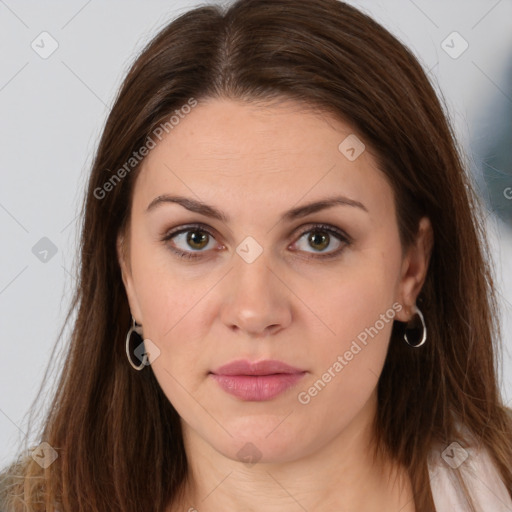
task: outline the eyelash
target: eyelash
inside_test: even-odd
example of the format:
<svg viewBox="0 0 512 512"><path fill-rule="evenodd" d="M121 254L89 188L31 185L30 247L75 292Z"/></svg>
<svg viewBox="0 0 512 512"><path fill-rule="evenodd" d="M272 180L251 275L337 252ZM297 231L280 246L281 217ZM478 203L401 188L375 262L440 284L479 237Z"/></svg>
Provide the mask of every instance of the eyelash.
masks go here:
<svg viewBox="0 0 512 512"><path fill-rule="evenodd" d="M305 258L310 259L322 259L333 258L337 256L348 246L353 242L348 235L341 230L333 226L324 224L313 224L299 234L297 240L300 240L305 234L316 231L325 232L336 237L344 245L335 251L324 254L313 254ZM204 251L196 251L186 252L171 246L167 242L178 235L184 233L198 231L205 233L210 237L215 238L213 234L202 224L195 224L186 226L171 232L167 232L161 241L167 245L178 257L190 260L201 258Z"/></svg>

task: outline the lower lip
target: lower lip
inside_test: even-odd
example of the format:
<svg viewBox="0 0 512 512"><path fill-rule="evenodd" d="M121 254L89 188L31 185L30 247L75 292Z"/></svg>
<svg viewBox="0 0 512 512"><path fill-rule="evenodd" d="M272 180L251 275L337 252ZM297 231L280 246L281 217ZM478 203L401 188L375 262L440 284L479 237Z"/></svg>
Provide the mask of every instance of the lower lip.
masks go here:
<svg viewBox="0 0 512 512"><path fill-rule="evenodd" d="M225 375L209 374L220 386L225 391L243 400L250 401L264 401L272 399L293 386L307 373L305 372L290 374L278 374L253 376L241 375Z"/></svg>

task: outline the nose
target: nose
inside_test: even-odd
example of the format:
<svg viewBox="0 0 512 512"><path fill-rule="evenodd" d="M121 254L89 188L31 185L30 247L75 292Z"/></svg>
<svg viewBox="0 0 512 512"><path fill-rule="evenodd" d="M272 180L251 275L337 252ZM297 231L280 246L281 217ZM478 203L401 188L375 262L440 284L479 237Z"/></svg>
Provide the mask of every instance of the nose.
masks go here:
<svg viewBox="0 0 512 512"><path fill-rule="evenodd" d="M273 270L265 249L262 254L252 263L248 263L236 254L234 256L234 268L228 275L224 286L221 319L231 330L243 332L253 337L263 337L276 333L290 325L292 318L291 292L283 282L283 276L279 276L279 271Z"/></svg>

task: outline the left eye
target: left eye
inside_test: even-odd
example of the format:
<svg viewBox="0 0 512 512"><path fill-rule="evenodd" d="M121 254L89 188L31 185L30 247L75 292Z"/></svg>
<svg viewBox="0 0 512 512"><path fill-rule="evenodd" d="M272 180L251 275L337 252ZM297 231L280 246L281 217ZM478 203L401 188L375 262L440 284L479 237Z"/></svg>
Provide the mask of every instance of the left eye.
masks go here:
<svg viewBox="0 0 512 512"><path fill-rule="evenodd" d="M305 252L309 252L306 248L313 248L316 253L320 252L325 254L325 249L331 245L333 236L337 243L336 247L327 253L330 255L337 254L339 249L348 243L348 237L336 229L318 226L302 233L296 245L303 239L305 239L308 245L304 248L299 246L299 250L304 250Z"/></svg>
<svg viewBox="0 0 512 512"><path fill-rule="evenodd" d="M344 232L332 226L316 225L310 226L308 230L302 231L297 241L293 245L301 251L321 254L312 254L312 257L329 257L334 256L341 252L345 246L350 245L350 239ZM174 242L168 247L181 258L191 259L201 257L203 253L216 247L215 239L211 233L201 226L190 226L186 228L166 234L162 240L165 243L171 240ZM329 252L324 250L332 244L332 236L336 240L337 246ZM305 239L308 246L300 246L301 239ZM313 249L313 251L307 251L308 247ZM183 244L180 249L179 243Z"/></svg>

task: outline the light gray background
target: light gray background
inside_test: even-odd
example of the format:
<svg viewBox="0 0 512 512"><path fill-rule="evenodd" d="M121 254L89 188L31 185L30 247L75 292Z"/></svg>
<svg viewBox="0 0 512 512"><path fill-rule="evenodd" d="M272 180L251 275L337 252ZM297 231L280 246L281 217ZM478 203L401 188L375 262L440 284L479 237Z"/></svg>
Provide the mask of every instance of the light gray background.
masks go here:
<svg viewBox="0 0 512 512"><path fill-rule="evenodd" d="M91 0L48 2L0 0L0 139L1 143L0 216L1 243L0 260L0 321L2 363L0 375L0 467L12 459L27 429L27 412L41 383L54 346L66 312L74 283L73 273L77 232L77 216L93 154L112 101L124 75L137 52L166 22L199 3L192 1L108 1ZM512 0L459 0L450 2L425 0L352 1L386 26L415 52L444 96L459 139L467 153L470 167L481 184L481 160L494 140L510 140L510 125L504 115L510 114L512 102L511 64L512 48ZM493 249L503 323L504 362L500 381L506 402L512 405L512 227L499 220L488 206L487 222ZM442 42L455 30L469 43L468 49L455 60L442 49ZM32 41L42 47L40 33L47 31L58 43L58 49L45 60L31 47ZM43 263L31 250L42 237L48 237L58 250ZM56 374L49 375L49 385L36 404L43 410L48 403ZM512 186L511 169L499 169L504 186ZM69 331L65 331L59 350L66 345ZM460 41L447 44L459 48ZM48 50L50 42L47 38L44 44ZM510 145L504 145L510 157ZM512 199L506 207L512 209Z"/></svg>

